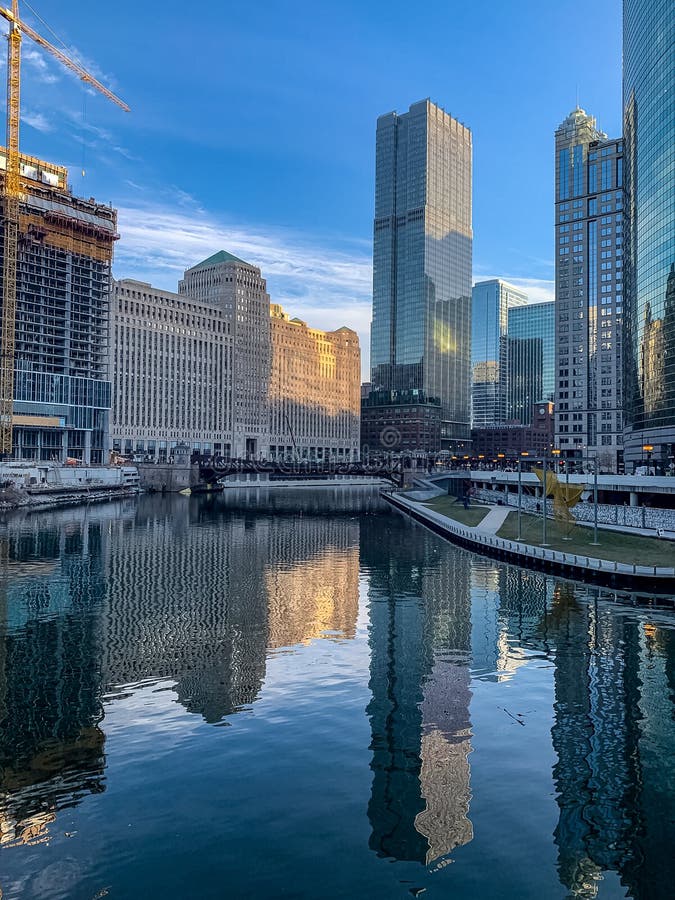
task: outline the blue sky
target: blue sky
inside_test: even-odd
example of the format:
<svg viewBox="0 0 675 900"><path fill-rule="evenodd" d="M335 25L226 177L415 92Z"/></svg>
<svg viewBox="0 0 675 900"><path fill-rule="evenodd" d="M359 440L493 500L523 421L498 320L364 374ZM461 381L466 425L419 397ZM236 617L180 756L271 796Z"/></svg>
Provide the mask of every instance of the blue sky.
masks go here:
<svg viewBox="0 0 675 900"><path fill-rule="evenodd" d="M528 288L533 300L553 295L552 131L578 101L608 134L621 133L621 2L610 0L427 2L264 0L254 3L119 0L114 4L33 0L31 4L71 51L131 105L130 115L88 91L55 60L25 40L21 150L69 166L74 191L115 205L121 212L114 275L139 278L173 290L184 268L224 247L262 267L273 299L320 328L349 324L359 331L366 360L370 299L375 122L378 115L428 96L473 129L474 149L474 279L500 275ZM51 40L51 36L24 3L25 19Z"/></svg>

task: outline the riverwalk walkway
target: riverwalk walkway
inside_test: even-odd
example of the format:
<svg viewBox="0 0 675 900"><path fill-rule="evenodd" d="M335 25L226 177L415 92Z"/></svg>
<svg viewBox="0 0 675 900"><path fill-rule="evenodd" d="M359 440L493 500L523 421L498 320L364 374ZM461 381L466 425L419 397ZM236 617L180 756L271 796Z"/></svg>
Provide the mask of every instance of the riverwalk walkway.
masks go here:
<svg viewBox="0 0 675 900"><path fill-rule="evenodd" d="M499 506L490 506L489 511L485 517L474 529L476 532L491 535L496 535L499 530L503 525L511 510L505 507Z"/></svg>
<svg viewBox="0 0 675 900"><path fill-rule="evenodd" d="M550 570L571 578L602 583L623 590L643 589L653 593L675 595L675 547L669 542L663 541L663 562L671 565L644 565L628 561L631 556L624 556L619 559L604 559L582 553L519 541L497 534L509 530L509 514L514 512L513 508L487 505L487 512L476 525L465 524L460 520L467 513L484 510L486 506L473 506L466 510L461 504L457 504L457 518L439 512L420 500L412 500L402 493L383 490L382 495L387 502L444 537L476 551L515 562L520 565ZM656 543L655 539L644 539ZM553 531L554 522L550 520Z"/></svg>

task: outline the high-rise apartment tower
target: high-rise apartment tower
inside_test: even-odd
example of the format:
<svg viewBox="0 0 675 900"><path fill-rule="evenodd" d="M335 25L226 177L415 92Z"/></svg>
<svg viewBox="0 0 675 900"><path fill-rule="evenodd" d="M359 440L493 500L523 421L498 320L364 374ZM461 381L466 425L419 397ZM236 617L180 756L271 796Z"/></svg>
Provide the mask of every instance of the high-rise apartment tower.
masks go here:
<svg viewBox="0 0 675 900"><path fill-rule="evenodd" d="M21 155L22 200L20 205L17 280L13 430L13 454L14 458L64 463L68 457L90 465L107 463L110 384L108 377L108 335L112 253L117 234L115 210L94 200L75 197L67 185L67 169ZM0 149L0 171L5 172L5 151ZM0 233L0 271L5 240Z"/></svg>
<svg viewBox="0 0 675 900"><path fill-rule="evenodd" d="M596 127L596 120L577 106L555 132L556 357L555 440L563 458L571 460L596 459L601 469L616 471L622 457L622 395L623 241L623 147L621 139L610 139Z"/></svg>
<svg viewBox="0 0 675 900"><path fill-rule="evenodd" d="M626 210L625 455L628 467L650 458L662 472L675 463L675 107L675 4L670 0L623 0L623 88L626 176L625 184Z"/></svg>
<svg viewBox="0 0 675 900"><path fill-rule="evenodd" d="M399 115L394 112L381 116L377 121L374 239L373 310L371 341L372 389L396 392L404 397L416 392L440 399L442 408L441 444L444 449L463 449L470 437L470 365L472 238L472 139L470 130L427 99L412 105L407 113Z"/></svg>

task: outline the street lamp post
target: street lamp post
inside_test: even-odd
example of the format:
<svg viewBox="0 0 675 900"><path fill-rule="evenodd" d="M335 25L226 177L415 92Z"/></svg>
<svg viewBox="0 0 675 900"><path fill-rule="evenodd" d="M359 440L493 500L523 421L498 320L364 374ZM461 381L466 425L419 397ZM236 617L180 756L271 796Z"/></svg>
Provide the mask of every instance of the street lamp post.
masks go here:
<svg viewBox="0 0 675 900"><path fill-rule="evenodd" d="M654 448L652 444L644 444L642 448L643 452L643 463L644 461L644 453L647 452L647 474L649 474L650 470L651 455Z"/></svg>
<svg viewBox="0 0 675 900"><path fill-rule="evenodd" d="M542 505L543 511L542 534L542 542L541 546L545 547L548 546L547 539L547 469L548 457L544 454L543 461L543 501Z"/></svg>
<svg viewBox="0 0 675 900"><path fill-rule="evenodd" d="M517 539L520 543L522 536L522 461L520 457L518 459L518 535Z"/></svg>
<svg viewBox="0 0 675 900"><path fill-rule="evenodd" d="M598 464L597 453L594 459L594 539L592 543L594 545L599 545L598 536Z"/></svg>

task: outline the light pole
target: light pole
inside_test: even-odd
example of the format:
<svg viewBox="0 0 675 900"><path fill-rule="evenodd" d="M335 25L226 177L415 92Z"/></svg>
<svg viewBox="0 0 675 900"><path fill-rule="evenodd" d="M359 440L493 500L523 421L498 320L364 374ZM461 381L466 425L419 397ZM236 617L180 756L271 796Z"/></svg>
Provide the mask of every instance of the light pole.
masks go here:
<svg viewBox="0 0 675 900"><path fill-rule="evenodd" d="M543 501L542 506L543 510L542 533L542 542L541 546L544 547L548 546L547 539L547 469L548 457L544 454L543 461Z"/></svg>
<svg viewBox="0 0 675 900"><path fill-rule="evenodd" d="M522 538L522 457L525 457L529 455L527 451L522 451L518 459L518 535L517 540L520 542Z"/></svg>
<svg viewBox="0 0 675 900"><path fill-rule="evenodd" d="M650 474L650 469L651 455L654 448L652 444L644 444L642 448L643 452L643 463L644 461L644 453L647 452L647 474Z"/></svg>
<svg viewBox="0 0 675 900"><path fill-rule="evenodd" d="M594 539L591 545L599 545L598 536L598 463L597 452L594 461Z"/></svg>
<svg viewBox="0 0 675 900"><path fill-rule="evenodd" d="M551 453L555 459L554 460L557 465L557 473L559 477L560 471L560 460L561 450L558 448L552 448Z"/></svg>
<svg viewBox="0 0 675 900"><path fill-rule="evenodd" d="M522 461L520 457L518 457L518 540L520 540L522 536L522 508L523 472Z"/></svg>

